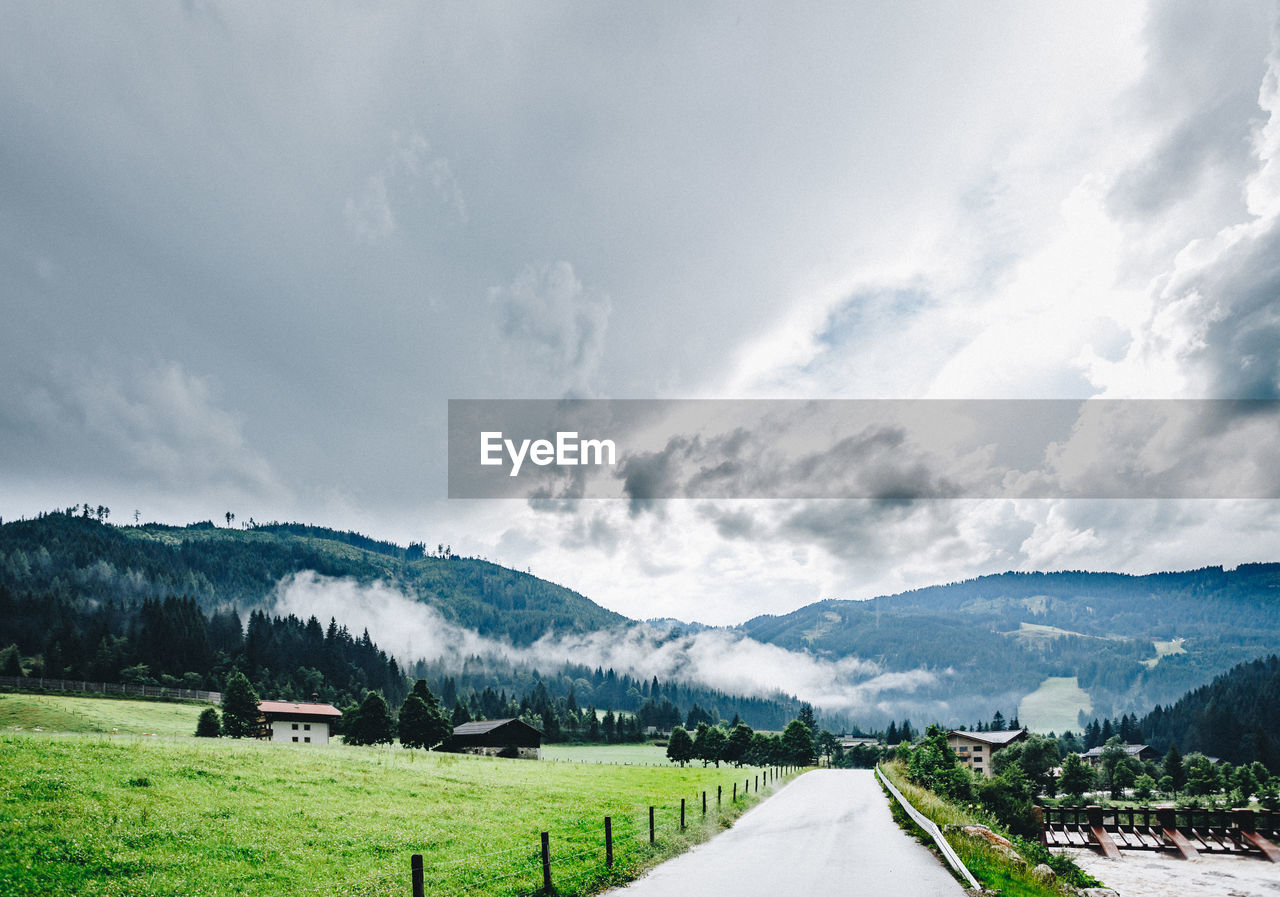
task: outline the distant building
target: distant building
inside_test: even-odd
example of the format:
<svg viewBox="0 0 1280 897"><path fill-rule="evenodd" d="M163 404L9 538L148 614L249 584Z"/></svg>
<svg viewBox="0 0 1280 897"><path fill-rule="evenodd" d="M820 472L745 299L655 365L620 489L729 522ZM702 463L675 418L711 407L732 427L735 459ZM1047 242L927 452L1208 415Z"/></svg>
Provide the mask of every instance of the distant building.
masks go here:
<svg viewBox="0 0 1280 897"><path fill-rule="evenodd" d="M330 741L331 726L341 715L341 711L329 704L270 701L260 701L258 706L261 714L260 738L278 742L326 744Z"/></svg>
<svg viewBox="0 0 1280 897"><path fill-rule="evenodd" d="M470 722L455 727L452 737L446 742L442 749L451 752L525 759L540 759L540 751L542 732L518 719L511 718L497 720Z"/></svg>
<svg viewBox="0 0 1280 897"><path fill-rule="evenodd" d="M992 759L993 755L1006 745L1026 738L1027 729L1012 730L979 732L974 731L950 730L947 734L949 746L957 755L962 763L976 775L993 777Z"/></svg>
<svg viewBox="0 0 1280 897"><path fill-rule="evenodd" d="M842 735L838 737L842 749L847 751L859 746L876 746L880 744L880 739L874 736L858 736Z"/></svg>
<svg viewBox="0 0 1280 897"><path fill-rule="evenodd" d="M1160 758L1160 753L1146 744L1131 744L1122 746L1128 756L1133 757L1141 762L1154 761ZM1085 762L1093 766L1099 766L1105 746L1098 746L1088 750L1080 755Z"/></svg>

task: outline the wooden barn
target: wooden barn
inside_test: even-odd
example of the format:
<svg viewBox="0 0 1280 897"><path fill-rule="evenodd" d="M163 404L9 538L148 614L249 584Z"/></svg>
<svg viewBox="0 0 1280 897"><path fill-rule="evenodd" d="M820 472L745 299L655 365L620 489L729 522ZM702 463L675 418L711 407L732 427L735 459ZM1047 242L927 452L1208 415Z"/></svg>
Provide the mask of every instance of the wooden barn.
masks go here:
<svg viewBox="0 0 1280 897"><path fill-rule="evenodd" d="M471 722L457 726L443 749L451 752L524 759L540 759L540 752L542 732L518 719L510 718L495 720Z"/></svg>

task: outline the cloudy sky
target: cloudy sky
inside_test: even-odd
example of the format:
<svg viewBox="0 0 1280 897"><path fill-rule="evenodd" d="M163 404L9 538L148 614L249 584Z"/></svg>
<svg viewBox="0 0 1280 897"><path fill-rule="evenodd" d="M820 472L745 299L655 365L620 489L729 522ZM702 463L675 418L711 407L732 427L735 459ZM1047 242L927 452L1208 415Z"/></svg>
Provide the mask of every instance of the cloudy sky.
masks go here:
<svg viewBox="0 0 1280 897"><path fill-rule="evenodd" d="M660 4L172 3L54 4L0 0L0 515L7 519L86 501L111 507L113 521L222 519L307 520L395 540L441 543L561 582L627 615L728 623L830 597L855 598L1009 569L1161 569L1276 559L1277 500L960 499L910 502L806 500L535 503L446 499L446 412L449 398L1280 398L1280 59L1274 3L1130 3ZM1273 470L1252 454L1258 434L1237 430L1228 442L1168 439L1163 452L1217 458L1230 470Z"/></svg>

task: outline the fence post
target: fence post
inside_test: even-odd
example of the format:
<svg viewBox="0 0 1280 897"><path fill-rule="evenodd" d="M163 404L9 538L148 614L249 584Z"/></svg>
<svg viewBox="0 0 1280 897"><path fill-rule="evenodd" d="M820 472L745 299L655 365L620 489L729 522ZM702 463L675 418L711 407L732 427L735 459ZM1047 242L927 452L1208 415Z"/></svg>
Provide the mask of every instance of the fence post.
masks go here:
<svg viewBox="0 0 1280 897"><path fill-rule="evenodd" d="M704 789L702 792L702 815L705 816L707 812L707 793Z"/></svg>
<svg viewBox="0 0 1280 897"><path fill-rule="evenodd" d="M736 803L737 795L736 780L733 785L732 801Z"/></svg>
<svg viewBox="0 0 1280 897"><path fill-rule="evenodd" d="M651 804L649 808L649 840L651 845L655 843L655 839L654 808Z"/></svg>
<svg viewBox="0 0 1280 897"><path fill-rule="evenodd" d="M719 808L722 803L722 786L718 785L717 788L717 807Z"/></svg>
<svg viewBox="0 0 1280 897"><path fill-rule="evenodd" d="M544 891L549 894L552 893L552 885L550 859L549 844L549 833L545 831L541 833L541 853Z"/></svg>
<svg viewBox="0 0 1280 897"><path fill-rule="evenodd" d="M611 817L606 816L604 821L605 829L606 855L606 868L612 868L613 862L613 842Z"/></svg>
<svg viewBox="0 0 1280 897"><path fill-rule="evenodd" d="M411 857L411 868L412 890L413 897L425 897L425 891L423 865L423 855L414 853Z"/></svg>
<svg viewBox="0 0 1280 897"><path fill-rule="evenodd" d="M682 796L681 800L680 813L680 828L682 832L685 829L686 825L686 800Z"/></svg>
<svg viewBox="0 0 1280 897"><path fill-rule="evenodd" d="M755 778L755 790L757 794L760 789L760 783L758 774Z"/></svg>

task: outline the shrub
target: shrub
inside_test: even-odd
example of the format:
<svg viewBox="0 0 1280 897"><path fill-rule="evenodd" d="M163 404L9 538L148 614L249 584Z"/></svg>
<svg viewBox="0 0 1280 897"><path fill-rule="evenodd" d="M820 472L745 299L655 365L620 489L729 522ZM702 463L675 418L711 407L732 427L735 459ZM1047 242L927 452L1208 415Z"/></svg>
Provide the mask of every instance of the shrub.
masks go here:
<svg viewBox="0 0 1280 897"><path fill-rule="evenodd" d="M222 729L220 717L216 709L209 707L200 713L195 733L196 737L216 738L222 736Z"/></svg>

